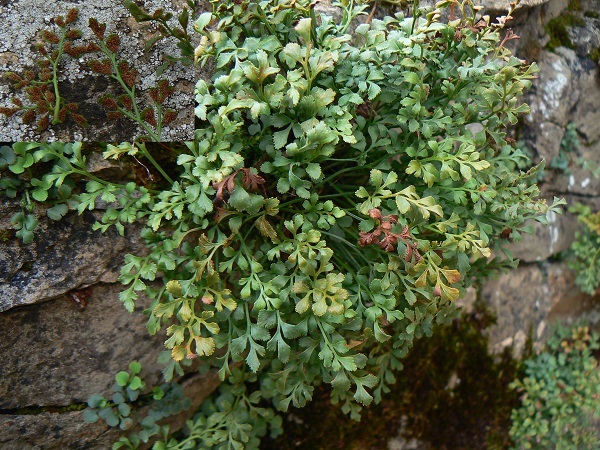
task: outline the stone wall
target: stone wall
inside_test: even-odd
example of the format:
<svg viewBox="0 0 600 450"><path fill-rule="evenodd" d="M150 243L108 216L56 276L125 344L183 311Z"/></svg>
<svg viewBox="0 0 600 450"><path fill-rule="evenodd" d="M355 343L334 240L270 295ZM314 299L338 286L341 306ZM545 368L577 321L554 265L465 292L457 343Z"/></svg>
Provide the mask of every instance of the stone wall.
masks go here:
<svg viewBox="0 0 600 450"><path fill-rule="evenodd" d="M130 361L139 360L143 367L142 375L148 386L162 383L162 366L157 363L157 357L163 349L164 335L149 336L146 327L146 318L141 312L144 306L143 298L134 314L127 313L118 299L122 286L117 280L124 253L140 251L139 232L135 227L128 229L124 238L112 230L103 234L90 228L102 212L88 212L80 216L72 212L59 222L49 221L40 210L40 228L33 244L24 246L10 234L8 221L16 204L0 205L0 229L5 230L0 245L0 351L4 362L0 368L0 450L90 449L106 450L120 436L116 430L109 430L104 423L86 424L81 409L92 394L99 393L109 397L116 372L126 369ZM182 416L170 420L176 430L201 402L218 384L218 376L196 374L185 379L184 391L193 401L193 407Z"/></svg>
<svg viewBox="0 0 600 450"><path fill-rule="evenodd" d="M582 168L579 162L582 157L596 167L600 164L600 74L598 60L593 50L600 48L600 5L597 1L565 2L561 0L550 0L540 4L518 10L513 25L514 31L522 36L515 46L516 55L538 63L541 72L524 98L532 109L519 128L517 137L523 140L532 153L534 161L546 160L546 170L540 184L542 195L550 200L555 196L565 198L567 206L563 215L548 215L549 227L534 223L535 235L523 235L522 241L512 244L514 256L522 260L518 268L489 282L481 289L480 296L497 314L498 324L489 330L492 349L497 352L513 344L518 355L530 333L539 345L547 335L550 323L558 319L569 321L581 319L597 323L600 319L599 297L593 298L583 294L575 284L575 275L564 260L579 226L575 217L566 210L578 202L600 211L600 178L593 176L591 170ZM567 15L580 18L582 26L565 27L572 48L560 46L551 51L543 48L550 40L548 22ZM575 123L580 144L565 155L569 160L569 170L552 169L548 166L558 156L566 128L569 123Z"/></svg>
<svg viewBox="0 0 600 450"><path fill-rule="evenodd" d="M84 422L81 411L77 411L92 393L108 394L116 372L125 369L133 359L143 362L144 377L150 384L160 380L160 368L155 359L162 350L162 336L149 337L145 329L145 319L139 310L129 315L118 301L119 285L116 281L124 253L140 251L135 228L129 229L124 238L109 230L105 235L91 229L97 213L71 214L59 223L41 221L40 228L35 244L24 246L11 236L9 219L18 205L0 204L0 353L4 360L0 372L0 450L107 449L116 435L100 423L91 425ZM544 3L534 1L516 14L514 29L523 36L517 44L517 54L538 61L541 71L526 99L533 111L517 132L527 143L535 160L557 156L567 123L576 122L581 145L568 156L572 161L570 173L547 170L541 185L544 196L564 196L571 205L578 200L600 210L600 181L575 164L580 156L600 164L600 88L598 67L589 54L600 45L599 19L585 16L585 11L599 11L598 1L581 2L581 10L572 11L585 19L585 27L568 28L575 49L560 47L553 52L542 49L549 40L543 26L568 9L565 0L551 0ZM577 224L574 217L567 212L561 216L549 216L550 227L537 227L534 235L514 244L514 253L523 261L518 269L489 282L473 295L485 301L498 315L498 323L488 331L495 351L513 345L519 351L530 332L542 343L551 322L558 318L587 317L589 321L600 319L594 304L597 300L580 294L574 283L574 276L560 256L571 244ZM102 123L81 136L71 128L42 136L46 140L59 139L122 140L135 130ZM198 404L219 383L213 374L206 378L196 374L185 382L186 393ZM93 81L85 75L71 73L64 81L95 91ZM103 14L117 14L114 24L134 28L138 25L124 18L124 12L104 7ZM0 20L7 14L26 0L1 2ZM187 99L197 75L190 75L181 88ZM0 69L5 68L15 58L4 49L0 59ZM21 133L21 128L1 124L2 133ZM1 139L27 139L32 136L26 133L5 135ZM6 99L7 90L0 87L0 103ZM488 4L490 13L501 8L501 4ZM88 108L98 108L91 99ZM75 3L64 1L66 9Z"/></svg>

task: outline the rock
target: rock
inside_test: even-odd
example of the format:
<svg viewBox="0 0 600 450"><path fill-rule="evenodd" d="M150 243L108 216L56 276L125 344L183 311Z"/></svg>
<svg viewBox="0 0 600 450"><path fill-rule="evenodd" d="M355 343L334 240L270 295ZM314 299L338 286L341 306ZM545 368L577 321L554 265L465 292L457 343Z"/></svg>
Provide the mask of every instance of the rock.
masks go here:
<svg viewBox="0 0 600 450"><path fill-rule="evenodd" d="M49 450L53 449L86 450L105 450L111 448L112 443L118 440L124 433L117 429L110 428L102 421L92 424L84 422L82 410L73 412L55 413L45 412L37 414L0 414L0 449L5 450ZM186 420L199 406L206 397L217 387L220 382L215 372L205 376L198 374L192 375L182 384L185 396L192 399L192 406L178 415L164 419L161 424L169 424L171 431L176 431L182 428ZM144 406L140 411L142 418L149 407ZM143 449L149 448L149 444L139 447Z"/></svg>
<svg viewBox="0 0 600 450"><path fill-rule="evenodd" d="M163 63L162 54L180 56L176 38L161 39L148 53L144 53L144 43L157 34L156 24L134 22L120 1L109 4L103 0L87 0L74 5L72 1L58 0L15 0L0 9L0 20L5 24L0 45L0 68L22 74L25 70L37 67L36 61L40 59L39 53L32 48L34 43L41 42L41 30L56 30L52 20L59 14L65 15L75 5L79 10L79 19L77 23L83 34L81 43L93 42L95 38L87 25L88 19L94 17L107 24L106 36L117 31L121 39L118 58L126 60L139 71L137 91L145 92L156 85L158 78L156 71ZM146 133L139 125L127 119L108 121L105 109L97 104L98 99L107 92L123 94L122 88L106 76L91 72L87 64L91 59L104 58L102 53L82 55L78 60L65 55L61 61L59 87L64 98L79 105L78 112L88 118L89 128L78 127L70 120L40 134L33 127L21 124L20 113L8 118L0 114L0 141L74 141L78 140L115 142L130 141ZM165 128L160 140L167 141L192 140L194 128L194 96L186 94L203 72L194 65L175 64L168 68L160 78L166 79L176 88L176 93L166 101L165 105L181 113L177 119ZM151 13L161 7L168 11L180 11L186 2L166 0L147 0L140 5ZM2 77L0 84L0 106L9 106L9 100L16 94L6 78ZM205 9L211 7L205 2L201 2L199 9L190 15L190 24ZM193 46L199 41L199 34L192 32ZM171 20L173 27L178 26L176 13Z"/></svg>
<svg viewBox="0 0 600 450"><path fill-rule="evenodd" d="M531 220L526 224L532 226L534 230L534 235L523 233L519 242L514 242L510 247L514 258L519 259L524 262L533 262L546 260L559 253L568 250L573 242L575 230L579 227L576 217L565 212L562 216L552 212L547 214L548 225L544 225L536 221Z"/></svg>
<svg viewBox="0 0 600 450"><path fill-rule="evenodd" d="M432 447L427 443L419 440L415 438L409 438L404 436L407 434L407 427L408 417L404 415L401 418L400 428L398 431L397 436L388 441L387 450L428 450Z"/></svg>
<svg viewBox="0 0 600 450"><path fill-rule="evenodd" d="M157 357L163 350L164 335L149 337L146 328L146 318L139 310L132 314L127 314L118 299L120 284L98 284L90 288L85 310L67 295L41 304L19 308L0 314L0 353L9 363L0 366L0 446L3 450L86 449L106 450L122 433L111 429L103 423L89 424L84 422L82 411L28 413L27 409L69 410L69 406L84 403L94 392L110 397L115 374L121 370L126 370L131 361L136 360L142 363L142 375L148 389L162 382L162 366L157 363ZM220 382L215 372L205 376L197 374L188 377L183 386L185 395L192 399L192 408L166 420L174 431L181 428L205 398Z"/></svg>
<svg viewBox="0 0 600 450"><path fill-rule="evenodd" d="M567 30L569 37L573 44L576 52L579 56L586 57L595 49L600 48L600 18L586 17L585 15L581 18L584 24L580 27L568 27ZM600 12L600 8L596 3L596 7L589 10L591 11Z"/></svg>
<svg viewBox="0 0 600 450"><path fill-rule="evenodd" d="M565 59L554 53L546 52L542 52L541 57L537 63L540 68L539 78L533 86L527 97L531 112L527 119L528 124L551 122L563 128L567 126L567 113L571 108L575 100L573 97L573 74L571 69Z"/></svg>
<svg viewBox="0 0 600 450"><path fill-rule="evenodd" d="M12 415L0 414L0 447L4 450L56 450L61 449L78 450L82 449L105 450L110 448L112 443L118 439L119 433L113 430L109 431L107 426L99 422L94 424L84 422L82 412L71 412L69 413L44 413L33 415Z"/></svg>
<svg viewBox="0 0 600 450"><path fill-rule="evenodd" d="M463 314L469 314L473 313L476 300L477 300L477 293L476 289L472 286L471 286L466 289L465 295L456 299L455 303L457 307L461 308Z"/></svg>
<svg viewBox="0 0 600 450"><path fill-rule="evenodd" d="M54 300L31 306L19 308L0 314L0 354L11 364L0 365L0 409L12 409L33 406L68 405L85 401L94 393L106 393L114 382L114 376L118 371L126 369L132 360L138 360L142 363L144 376L150 384L160 381L161 368L155 360L163 349L164 336L150 337L146 329L146 317L138 311L132 314L126 312L118 297L123 286L116 284L98 284L88 289L87 305L85 309L69 295L60 296ZM83 298L85 294L81 292L75 294Z"/></svg>
<svg viewBox="0 0 600 450"><path fill-rule="evenodd" d="M506 12L510 9L510 4L512 0L483 0L479 2L485 8L486 12L492 11L499 12ZM518 8L530 8L546 4L550 2L550 0L520 0Z"/></svg>
<svg viewBox="0 0 600 450"><path fill-rule="evenodd" d="M559 155L560 145L565 132L565 128L550 122L543 122L538 125L535 136L535 148L540 160L545 158L548 168L548 164Z"/></svg>
<svg viewBox="0 0 600 450"><path fill-rule="evenodd" d="M103 233L91 229L93 223L102 216L102 211L85 212L81 218L73 211L58 222L39 215L40 224L36 234L37 238L32 244L26 245L14 237L5 241L0 240L0 312L19 306L41 302L58 296L73 289L80 289L99 282L114 282L118 277L125 253L138 251L140 247L139 232L136 227L129 228L125 237L120 237L114 228Z"/></svg>
<svg viewBox="0 0 600 450"><path fill-rule="evenodd" d="M534 342L540 343L546 338L547 326L552 308L566 298L584 298L574 283L574 273L563 263L545 264L540 265L530 264L521 266L486 283L482 288L481 297L496 315L497 323L486 330L490 340L490 350L499 354L504 348L512 346L516 356L520 355L524 347L527 337L533 334Z"/></svg>

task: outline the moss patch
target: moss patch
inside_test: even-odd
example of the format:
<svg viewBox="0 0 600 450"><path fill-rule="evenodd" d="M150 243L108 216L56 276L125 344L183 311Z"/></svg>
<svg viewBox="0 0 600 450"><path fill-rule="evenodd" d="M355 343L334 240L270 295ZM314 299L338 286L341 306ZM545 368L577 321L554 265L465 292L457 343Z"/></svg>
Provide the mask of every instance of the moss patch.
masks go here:
<svg viewBox="0 0 600 450"><path fill-rule="evenodd" d="M590 51L589 55L588 55L590 59L597 63L600 61L600 47L596 47Z"/></svg>
<svg viewBox="0 0 600 450"><path fill-rule="evenodd" d="M509 350L497 358L488 353L488 341L481 332L493 321L490 315L480 310L449 325L437 329L431 338L418 341L409 355L404 361L405 367L397 376L397 382L381 404L365 408L361 422L354 422L341 412L339 406L330 404L326 387L315 390L315 400L304 409L291 411L284 419L284 434L276 440L265 440L260 448L266 450L290 450L299 448L322 449L380 450L387 447L387 442L398 434L401 424L401 416L408 417L407 428L413 436L430 443L433 449L457 450L488 449L505 449L511 444L508 436L511 410L519 405L517 393L508 388L508 384L523 373L523 363L512 359ZM460 380L449 386L450 379Z"/></svg>
<svg viewBox="0 0 600 450"><path fill-rule="evenodd" d="M584 26L584 22L582 18L569 13L566 13L549 21L545 28L550 37L550 41L547 45L547 49L551 51L560 46L562 46L573 49L575 47L569 36L567 27L580 26Z"/></svg>
<svg viewBox="0 0 600 450"><path fill-rule="evenodd" d="M11 229L0 229L0 240L4 242L7 242L11 240L15 237L15 231Z"/></svg>
<svg viewBox="0 0 600 450"><path fill-rule="evenodd" d="M67 413L77 411L81 411L87 407L87 403L75 403L70 405L58 406L31 406L6 410L0 410L0 414L21 415L35 415L48 412L53 413Z"/></svg>

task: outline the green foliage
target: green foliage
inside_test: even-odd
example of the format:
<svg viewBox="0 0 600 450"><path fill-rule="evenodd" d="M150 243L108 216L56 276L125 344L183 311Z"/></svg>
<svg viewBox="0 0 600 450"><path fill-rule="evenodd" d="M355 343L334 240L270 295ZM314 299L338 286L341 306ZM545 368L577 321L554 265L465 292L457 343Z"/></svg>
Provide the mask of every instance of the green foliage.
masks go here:
<svg viewBox="0 0 600 450"><path fill-rule="evenodd" d="M513 448L522 449L536 448L541 449L553 448L560 449L597 449L600 436L597 427L597 421L600 417L600 375L596 358L592 355L592 351L600 348L597 334L590 335L588 327L581 326L570 329L559 326L547 343L547 350L525 363L527 367L525 379L512 382L512 387L521 393L521 408L513 410L511 417L514 423L509 434L517 445Z"/></svg>
<svg viewBox="0 0 600 450"><path fill-rule="evenodd" d="M551 160L550 165L551 168L561 170L568 174L570 173L569 168L569 154L573 152L580 144L579 137L577 131L577 123L571 122L566 127L565 132L561 141L558 155Z"/></svg>
<svg viewBox="0 0 600 450"><path fill-rule="evenodd" d="M93 175L89 174L86 168L86 158L82 153L82 143L54 143L48 144L19 142L9 146L0 146L0 172L3 176L0 180L0 193L9 198L21 197L21 211L12 216L11 221L17 231L16 235L26 244L32 242L34 238L34 232L38 225L38 219L35 214L35 205L43 202L46 207L46 215L53 220L60 220L68 211L69 205L74 206L74 190L76 190L75 178L82 175L94 179ZM107 189L114 189L116 185L98 180ZM42 172L38 171L41 165L46 169Z"/></svg>
<svg viewBox="0 0 600 450"><path fill-rule="evenodd" d="M4 167L15 174L27 173L25 186L7 185L3 190L29 198L29 192L38 188L33 170L45 154L55 165L40 179L51 188L73 175L79 189L67 204L80 213L96 208L99 199L110 205L95 228L105 231L114 225L122 235L126 224L141 221L146 225L141 234L147 250L141 255L127 255L119 279L126 287L119 297L128 311L133 312L142 293L151 301L146 310L149 334L167 331L164 377L168 382L198 358L205 370L215 367L224 383L214 403L208 403L180 437L171 437L165 429L151 430L163 436L154 448L255 448L269 421L272 434L279 431L268 402L281 412L310 402L316 385L331 385L331 401L356 420L363 406L380 400L395 381L394 373L416 339L431 335L435 324L447 324L458 313L454 302L476 279L516 264L505 245L507 233L518 239L528 218L544 223L548 211L560 212L561 201L535 200L539 193L535 180L542 165L520 172L527 157L506 138L506 127L529 109L519 101L538 68L514 57L503 45L514 34L501 35L506 16L493 25L481 25L470 3L443 2L439 7L455 4L463 16L448 23L439 22L439 10L417 9L413 18L401 14L357 26L354 35L347 33L353 21L365 13L366 6L341 1L341 20L316 15L311 2L272 0L257 2L214 3L213 13L202 13L193 26L202 37L193 55L199 64L215 63L212 81L198 80L195 91L199 124L194 141L156 152L143 143L106 145L104 158L147 160L162 177L148 187L134 181L114 185L86 172L84 156L59 144L48 146L3 150ZM115 401L102 403L103 418L119 426L127 417ZM130 388L137 375L118 373L116 389ZM117 45L115 38L98 36L112 55ZM133 437L118 441L127 449L138 445ZM20 232L35 226L22 216ZM90 23L101 34L102 24Z"/></svg>
<svg viewBox="0 0 600 450"><path fill-rule="evenodd" d="M184 397L183 391L180 385L166 383L156 387L148 394L140 395L145 386L139 375L142 368L140 363L135 361L129 364L129 370L119 372L115 377L116 382L113 386L112 401L94 393L88 400L88 406L83 415L86 422L94 423L101 419L105 421L111 427L119 427L122 431L135 430L126 437L122 437L112 445L112 449L135 449L142 443L147 443L153 437L157 435L164 435L168 433L168 426L158 424L163 419L180 413L185 409L189 409L191 405L191 400ZM148 406L143 417L138 413L139 408L144 405Z"/></svg>
<svg viewBox="0 0 600 450"><path fill-rule="evenodd" d="M571 247L572 257L569 262L569 266L576 271L576 282L582 291L590 295L596 294L600 285L600 213L592 214L590 207L578 204L569 210L578 215L578 221L583 224L583 228L576 232L575 239Z"/></svg>

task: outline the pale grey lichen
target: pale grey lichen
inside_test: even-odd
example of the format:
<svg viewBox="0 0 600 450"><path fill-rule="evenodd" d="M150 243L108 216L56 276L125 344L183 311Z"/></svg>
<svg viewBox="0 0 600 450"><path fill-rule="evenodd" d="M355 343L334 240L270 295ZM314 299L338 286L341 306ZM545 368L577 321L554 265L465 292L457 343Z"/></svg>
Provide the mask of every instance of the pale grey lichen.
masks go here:
<svg viewBox="0 0 600 450"><path fill-rule="evenodd" d="M157 79L156 70L163 63L162 54L181 55L174 38L163 39L146 55L144 51L144 45L148 37L158 31L149 23L137 24L119 0L88 0L75 2L56 0L15 0L0 9L0 21L3 25L2 39L0 43L0 72L10 70L18 73L35 66L40 56L31 45L38 42L41 30L54 30L53 19L58 15L66 15L69 9L77 6L80 18L77 24L83 34L82 41L95 40L86 23L91 16L107 24L106 35L117 32L121 38L120 55L139 71L138 89L144 91L156 85ZM163 140L190 140L193 136L193 94L183 95L174 95L165 105L178 111L180 120L175 120L173 128L165 127ZM41 136L31 127L21 123L19 114L10 118L0 115L0 141L18 141L39 140ZM85 55L77 60L67 56L63 57L60 81L76 83L89 77L99 76L88 69L87 62L99 55ZM181 84L193 84L200 75L198 68L176 64L169 67L162 76L174 85L177 91ZM145 0L143 7L150 12L160 8L177 13L172 0ZM0 106L9 106L9 100L13 96L7 80L2 77L0 83ZM92 132L73 128L70 138L76 139L95 140ZM50 129L41 135L45 141L66 140ZM179 24L174 13L173 28ZM100 93L89 92L95 99ZM138 126L137 134L144 134Z"/></svg>

